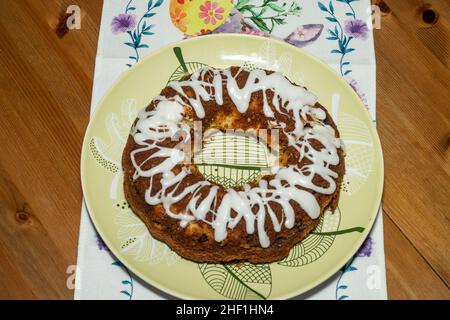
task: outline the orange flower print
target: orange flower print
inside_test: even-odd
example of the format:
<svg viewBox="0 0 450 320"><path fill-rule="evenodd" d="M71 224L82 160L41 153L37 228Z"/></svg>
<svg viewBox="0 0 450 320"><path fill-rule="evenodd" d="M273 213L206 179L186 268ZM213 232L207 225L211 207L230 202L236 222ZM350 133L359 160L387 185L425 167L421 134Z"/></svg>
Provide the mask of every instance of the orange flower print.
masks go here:
<svg viewBox="0 0 450 320"><path fill-rule="evenodd" d="M187 31L186 24L190 21L185 17L187 16L185 12L178 7L174 9L176 10L170 12L170 16L174 24L180 31L185 32Z"/></svg>
<svg viewBox="0 0 450 320"><path fill-rule="evenodd" d="M208 34L212 31L209 29L201 29L200 31L200 35L203 35Z"/></svg>
<svg viewBox="0 0 450 320"><path fill-rule="evenodd" d="M200 10L199 17L204 20L204 23L207 24L211 23L212 25L216 25L217 21L223 19L224 8L220 7L218 7L218 3L214 1L214 2L210 1L206 1L203 5L200 6Z"/></svg>

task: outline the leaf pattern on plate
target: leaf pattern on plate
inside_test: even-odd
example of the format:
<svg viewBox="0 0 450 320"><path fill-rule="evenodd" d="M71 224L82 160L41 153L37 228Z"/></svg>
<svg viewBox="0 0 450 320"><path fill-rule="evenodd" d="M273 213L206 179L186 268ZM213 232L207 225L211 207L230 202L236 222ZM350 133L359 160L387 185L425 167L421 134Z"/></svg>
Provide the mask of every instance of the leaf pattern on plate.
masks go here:
<svg viewBox="0 0 450 320"><path fill-rule="evenodd" d="M123 242L120 249L123 253L133 256L138 261L143 261L153 265L154 264L158 264L164 261L170 266L176 264L181 258L174 252L170 250L168 246L161 242L152 238L145 225L132 211L126 201L116 203L116 208L117 212L113 221L119 226L117 237Z"/></svg>
<svg viewBox="0 0 450 320"><path fill-rule="evenodd" d="M104 155L102 151L98 146L97 140L95 137L91 139L89 144L89 148L95 160L104 168L112 173L116 173L120 170L119 165L116 161L110 159L106 156Z"/></svg>
<svg viewBox="0 0 450 320"><path fill-rule="evenodd" d="M179 81L184 77L193 73L203 67L208 66L208 65L203 63L197 62L185 62L184 59L182 52L180 47L174 47L173 50L176 57L180 64L175 70L170 77L168 81L168 83L172 81Z"/></svg>
<svg viewBox="0 0 450 320"><path fill-rule="evenodd" d="M272 278L270 265L266 264L256 265L248 263L242 263L240 264L199 264L199 268L203 277L210 287L223 296L230 299L267 299L270 295L272 287Z"/></svg>
<svg viewBox="0 0 450 320"><path fill-rule="evenodd" d="M109 199L116 200L118 197L118 192L119 184L122 174L120 158L128 136L130 131L130 127L137 115L136 99L125 99L121 106L120 112L115 113L113 112L109 113L105 118L105 125L107 136L106 138L94 137L91 140L89 146L91 153L95 160L103 167L114 174L110 187Z"/></svg>
<svg viewBox="0 0 450 320"><path fill-rule="evenodd" d="M277 264L290 267L299 267L313 262L320 258L332 245L336 236L337 235L332 235L312 234L292 248L288 256ZM340 223L341 215L339 208L337 208L334 214L328 211L323 215L318 225L314 231L318 233L333 232L337 231Z"/></svg>
<svg viewBox="0 0 450 320"><path fill-rule="evenodd" d="M344 113L339 114L338 125L339 125L342 139L346 148L346 156L345 160L346 166L346 171L343 182L344 187L344 191L350 195L356 194L367 181L372 171L375 157L375 152L373 143L368 126L364 122L350 114Z"/></svg>

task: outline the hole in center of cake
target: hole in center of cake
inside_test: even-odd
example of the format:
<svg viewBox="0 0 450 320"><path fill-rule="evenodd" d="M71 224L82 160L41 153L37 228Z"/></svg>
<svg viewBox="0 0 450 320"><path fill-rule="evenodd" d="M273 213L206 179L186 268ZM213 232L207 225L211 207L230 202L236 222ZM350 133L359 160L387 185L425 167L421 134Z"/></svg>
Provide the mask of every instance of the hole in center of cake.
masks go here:
<svg viewBox="0 0 450 320"><path fill-rule="evenodd" d="M250 134L242 133L217 131L206 136L203 141L203 146L201 150L196 156L194 160L196 166L206 180L228 188L237 187L259 180L262 176L270 173L277 163L277 159L271 151L263 139Z"/></svg>

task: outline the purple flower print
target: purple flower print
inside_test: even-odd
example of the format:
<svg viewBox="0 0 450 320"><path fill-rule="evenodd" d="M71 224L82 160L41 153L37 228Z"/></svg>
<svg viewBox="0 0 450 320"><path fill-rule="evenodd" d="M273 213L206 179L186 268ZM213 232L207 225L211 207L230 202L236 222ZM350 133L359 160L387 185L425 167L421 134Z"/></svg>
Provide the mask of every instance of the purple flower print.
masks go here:
<svg viewBox="0 0 450 320"><path fill-rule="evenodd" d="M267 33L256 29L246 24L246 25L243 26L241 33L244 34L260 36L265 37L270 37L270 34Z"/></svg>
<svg viewBox="0 0 450 320"><path fill-rule="evenodd" d="M299 47L303 47L313 42L318 39L322 32L323 28L323 24L308 24L299 27L287 37L283 40L295 46Z"/></svg>
<svg viewBox="0 0 450 320"><path fill-rule="evenodd" d="M368 236L358 251L357 254L358 257L370 257L372 252L372 248L373 242L372 238L369 236Z"/></svg>
<svg viewBox="0 0 450 320"><path fill-rule="evenodd" d="M358 95L365 106L368 107L368 102L365 93L361 90L357 81L353 79L347 79L348 83L357 94Z"/></svg>
<svg viewBox="0 0 450 320"><path fill-rule="evenodd" d="M242 14L237 10L233 8L231 13L227 20L220 26L211 32L215 34L222 33L239 33L255 35L262 36L267 36L269 35L251 26L245 22Z"/></svg>
<svg viewBox="0 0 450 320"><path fill-rule="evenodd" d="M111 23L111 27L112 33L116 34L128 32L128 31L132 31L136 26L136 16L132 14L119 14L118 16L114 17Z"/></svg>
<svg viewBox="0 0 450 320"><path fill-rule="evenodd" d="M231 13L228 18L222 25L215 29L214 29L213 33L240 33L242 29L242 27L244 23L244 19L241 13L234 8L233 8Z"/></svg>
<svg viewBox="0 0 450 320"><path fill-rule="evenodd" d="M345 31L348 36L352 36L354 38L366 40L368 36L369 32L369 29L367 25L363 20L357 19L355 20L347 20L345 23Z"/></svg>
<svg viewBox="0 0 450 320"><path fill-rule="evenodd" d="M99 250L102 250L109 251L109 249L106 245L103 240L97 232L96 235L96 242Z"/></svg>

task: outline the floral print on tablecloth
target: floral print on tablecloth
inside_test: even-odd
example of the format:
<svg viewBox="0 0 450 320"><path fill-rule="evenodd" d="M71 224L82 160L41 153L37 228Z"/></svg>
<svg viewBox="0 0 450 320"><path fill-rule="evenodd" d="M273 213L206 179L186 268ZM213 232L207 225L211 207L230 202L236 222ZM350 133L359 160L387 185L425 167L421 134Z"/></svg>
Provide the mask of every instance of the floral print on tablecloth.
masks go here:
<svg viewBox="0 0 450 320"><path fill-rule="evenodd" d="M169 11L171 20L175 27L185 34L190 36L195 35L199 35L209 33L224 23L227 19L233 7L233 1L227 0L171 0Z"/></svg>
<svg viewBox="0 0 450 320"><path fill-rule="evenodd" d="M315 8L314 17L318 18L303 24L288 23L289 18L295 17L302 18L304 7L311 7L307 0L289 1L265 0L134 0L125 0L123 10L109 20L110 32L130 50L128 67L134 66L152 45L152 36L157 32L162 35L164 30L154 31L163 24L155 25L155 15L166 15L176 29L180 31L185 38L214 33L236 33L251 34L266 37L275 37L279 28L292 26L286 36L278 38L297 47L305 47L316 42L322 44L333 44L330 55L339 57L338 70L368 108L370 100L362 88L363 81L352 73L355 53L359 49L354 43L362 43L370 38L371 31L360 10L355 10L353 6L363 0L313 0ZM341 270L333 282L335 286L335 298L341 300L355 298L351 293L351 286L358 288L355 281L361 273L360 266L369 261L376 243L373 237L369 236L355 255ZM130 299L134 298L134 290L133 277L119 261L113 261L112 266L121 268L126 272L121 282L120 294L125 298ZM93 240L99 251L110 252L98 233ZM145 5L144 11L140 10Z"/></svg>

